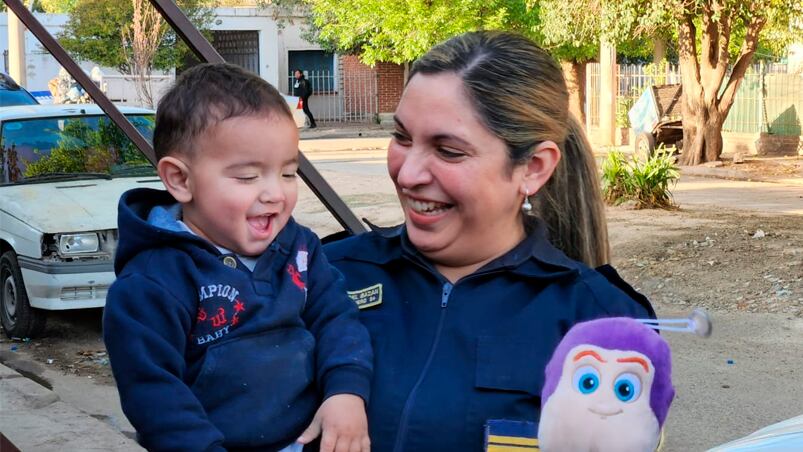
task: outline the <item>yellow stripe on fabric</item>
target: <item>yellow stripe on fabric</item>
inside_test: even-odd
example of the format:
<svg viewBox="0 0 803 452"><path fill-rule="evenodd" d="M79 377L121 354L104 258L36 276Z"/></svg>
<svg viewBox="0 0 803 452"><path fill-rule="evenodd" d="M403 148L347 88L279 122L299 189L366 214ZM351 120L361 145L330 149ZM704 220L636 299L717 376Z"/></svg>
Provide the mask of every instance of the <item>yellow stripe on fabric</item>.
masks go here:
<svg viewBox="0 0 803 452"><path fill-rule="evenodd" d="M512 436L488 435L488 443L497 443L517 445L538 446L538 439L536 438L516 437Z"/></svg>
<svg viewBox="0 0 803 452"><path fill-rule="evenodd" d="M504 445L488 444L485 452L521 452L527 450L540 450L538 446L526 446L508 445Z"/></svg>

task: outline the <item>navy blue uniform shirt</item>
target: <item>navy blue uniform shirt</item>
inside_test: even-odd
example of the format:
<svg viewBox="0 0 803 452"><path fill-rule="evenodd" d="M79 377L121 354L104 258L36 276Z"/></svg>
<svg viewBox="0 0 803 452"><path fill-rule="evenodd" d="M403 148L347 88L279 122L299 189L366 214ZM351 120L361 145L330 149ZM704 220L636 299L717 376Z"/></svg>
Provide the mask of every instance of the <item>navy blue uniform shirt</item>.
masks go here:
<svg viewBox="0 0 803 452"><path fill-rule="evenodd" d="M119 207L119 244L114 265L118 278L110 289L104 314L103 332L124 412L138 432L139 439L149 450L202 451L230 449L276 450L292 443L309 424L323 397L347 392L368 399L372 359L367 332L359 321L356 307L346 296L341 274L329 265L314 234L291 219L256 262L253 273L233 254L224 255L207 241L188 232L160 227L148 220L154 207L176 204L168 192L138 188L123 195Z"/></svg>
<svg viewBox="0 0 803 452"><path fill-rule="evenodd" d="M570 327L579 321L612 316L655 317L648 301L633 291L608 267L608 277L568 258L548 242L543 227L539 226L525 240L509 252L451 285L410 243L403 227L375 231L328 244L324 248L331 262L345 275L350 297L359 305L362 322L369 328L375 358L371 401L367 412L373 451L482 451L484 427L488 421L502 419L538 422L545 366L557 344Z"/></svg>

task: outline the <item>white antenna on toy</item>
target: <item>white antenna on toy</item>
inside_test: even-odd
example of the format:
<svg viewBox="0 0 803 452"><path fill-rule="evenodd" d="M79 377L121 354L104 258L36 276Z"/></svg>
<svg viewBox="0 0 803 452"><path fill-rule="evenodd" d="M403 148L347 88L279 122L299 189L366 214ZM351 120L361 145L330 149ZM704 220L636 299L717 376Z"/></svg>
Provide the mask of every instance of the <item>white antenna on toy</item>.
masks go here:
<svg viewBox="0 0 803 452"><path fill-rule="evenodd" d="M711 319L707 312L700 308L693 310L689 317L684 319L635 319L655 330L682 332L688 332L693 333L701 337L710 337L712 330L712 324Z"/></svg>

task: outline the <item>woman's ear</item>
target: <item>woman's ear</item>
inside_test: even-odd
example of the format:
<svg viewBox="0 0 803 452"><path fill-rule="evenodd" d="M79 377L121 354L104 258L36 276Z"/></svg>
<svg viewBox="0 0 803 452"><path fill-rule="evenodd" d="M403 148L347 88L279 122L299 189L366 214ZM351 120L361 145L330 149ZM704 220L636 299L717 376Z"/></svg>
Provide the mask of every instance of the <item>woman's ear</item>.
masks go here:
<svg viewBox="0 0 803 452"><path fill-rule="evenodd" d="M167 156L159 160L157 167L157 171L159 176L169 193L180 203L189 203L192 199L192 192L188 166L181 160L175 157Z"/></svg>
<svg viewBox="0 0 803 452"><path fill-rule="evenodd" d="M525 168L523 184L525 189L529 195L533 195L545 185L552 175L560 160L561 156L560 150L555 142L551 141L544 141L536 146L530 160L525 164Z"/></svg>

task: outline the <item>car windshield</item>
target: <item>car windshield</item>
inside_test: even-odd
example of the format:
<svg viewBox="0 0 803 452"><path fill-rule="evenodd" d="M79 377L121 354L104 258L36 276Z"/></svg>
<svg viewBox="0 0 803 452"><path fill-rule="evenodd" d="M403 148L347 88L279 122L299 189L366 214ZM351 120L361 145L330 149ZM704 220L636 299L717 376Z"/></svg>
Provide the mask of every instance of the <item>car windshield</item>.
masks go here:
<svg viewBox="0 0 803 452"><path fill-rule="evenodd" d="M23 105L34 105L38 103L34 97L27 91L20 89L16 90L6 89L0 89L0 107Z"/></svg>
<svg viewBox="0 0 803 452"><path fill-rule="evenodd" d="M55 179L77 179L96 178L102 174L110 177L151 176L156 175L155 170L146 158L113 122L106 116L71 116L5 121L0 132L0 141L2 148L2 165L0 169L0 184L51 181ZM135 127L150 141L152 137L154 125L154 115L126 115Z"/></svg>

